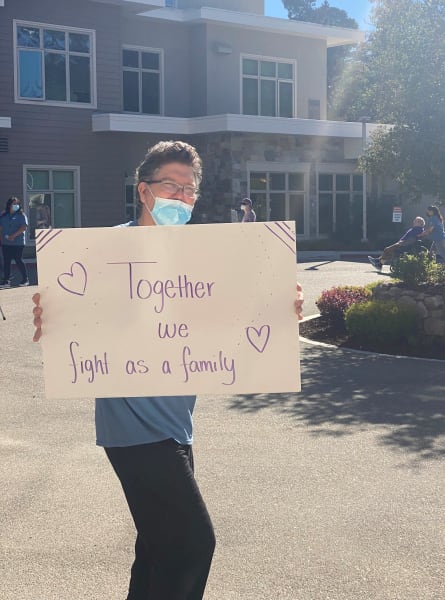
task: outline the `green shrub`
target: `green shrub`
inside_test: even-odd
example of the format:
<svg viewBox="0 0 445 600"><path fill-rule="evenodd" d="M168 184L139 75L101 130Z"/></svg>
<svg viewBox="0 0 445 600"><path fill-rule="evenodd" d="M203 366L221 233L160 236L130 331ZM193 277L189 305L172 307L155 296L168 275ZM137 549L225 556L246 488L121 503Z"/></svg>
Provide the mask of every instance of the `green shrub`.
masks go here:
<svg viewBox="0 0 445 600"><path fill-rule="evenodd" d="M371 299L374 289L375 288L382 284L382 282L378 280L365 284L364 287L365 291L368 292L369 292L370 298Z"/></svg>
<svg viewBox="0 0 445 600"><path fill-rule="evenodd" d="M321 315L332 321L337 320L343 321L345 311L353 304L359 302L364 302L370 299L371 295L371 291L361 286L338 286L322 292L316 303Z"/></svg>
<svg viewBox="0 0 445 600"><path fill-rule="evenodd" d="M445 284L445 264L437 264L435 269L431 277L431 283L441 284Z"/></svg>
<svg viewBox="0 0 445 600"><path fill-rule="evenodd" d="M417 338L419 319L416 308L391 301L372 301L352 305L345 313L345 325L349 334L359 342L369 342L379 344L397 344L403 342L414 343Z"/></svg>
<svg viewBox="0 0 445 600"><path fill-rule="evenodd" d="M407 253L402 255L393 264L391 270L391 275L400 280L409 286L416 287L421 284L438 283L441 277L443 282L444 270L443 265L437 264L433 258L426 252L421 252L418 254L411 255Z"/></svg>

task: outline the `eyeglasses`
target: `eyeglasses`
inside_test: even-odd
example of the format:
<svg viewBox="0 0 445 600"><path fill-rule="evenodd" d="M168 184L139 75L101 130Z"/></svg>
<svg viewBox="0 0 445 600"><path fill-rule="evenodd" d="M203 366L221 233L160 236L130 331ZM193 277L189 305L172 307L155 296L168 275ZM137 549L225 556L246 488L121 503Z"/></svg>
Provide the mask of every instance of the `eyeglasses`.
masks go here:
<svg viewBox="0 0 445 600"><path fill-rule="evenodd" d="M181 185L169 180L143 180L148 184L159 184L164 191L169 194L175 195L180 192L185 196L189 198L193 198L200 192L197 188L191 185Z"/></svg>

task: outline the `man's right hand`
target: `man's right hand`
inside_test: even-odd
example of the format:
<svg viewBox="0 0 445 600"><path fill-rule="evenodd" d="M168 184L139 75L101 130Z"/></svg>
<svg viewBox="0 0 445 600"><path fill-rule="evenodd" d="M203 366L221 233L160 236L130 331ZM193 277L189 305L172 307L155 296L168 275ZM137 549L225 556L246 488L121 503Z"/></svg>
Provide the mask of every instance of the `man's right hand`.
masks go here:
<svg viewBox="0 0 445 600"><path fill-rule="evenodd" d="M37 293L32 296L32 299L35 305L33 309L33 314L34 316L33 323L36 329L33 338L33 342L38 342L42 334L42 321L41 316L43 311L40 305L40 295L41 294Z"/></svg>

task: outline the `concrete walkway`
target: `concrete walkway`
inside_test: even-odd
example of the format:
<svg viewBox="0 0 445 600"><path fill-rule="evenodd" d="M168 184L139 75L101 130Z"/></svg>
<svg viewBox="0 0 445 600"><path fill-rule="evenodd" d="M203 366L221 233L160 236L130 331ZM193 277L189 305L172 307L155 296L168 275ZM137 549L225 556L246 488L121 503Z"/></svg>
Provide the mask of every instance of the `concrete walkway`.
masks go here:
<svg viewBox="0 0 445 600"><path fill-rule="evenodd" d="M214 521L218 543L205 600L441 600L445 597L443 541L445 537L444 499L445 412L443 363L382 357L302 344L303 393L199 398L196 414L196 473ZM94 446L93 402L89 399L50 401L43 396L41 347L31 343L30 297L34 288L0 290L0 302L7 319L0 322L2 357L0 408L1 524L0 599L9 600L124 600L135 534L118 483L101 450ZM305 289L348 278L330 265L320 271L309 269L300 273Z"/></svg>

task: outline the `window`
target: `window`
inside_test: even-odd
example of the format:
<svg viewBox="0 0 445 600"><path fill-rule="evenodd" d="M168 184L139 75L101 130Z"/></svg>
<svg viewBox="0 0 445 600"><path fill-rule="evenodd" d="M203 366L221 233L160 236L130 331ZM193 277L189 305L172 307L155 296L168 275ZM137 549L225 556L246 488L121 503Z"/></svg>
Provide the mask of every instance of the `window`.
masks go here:
<svg viewBox="0 0 445 600"><path fill-rule="evenodd" d="M177 1L175 0L165 0L165 6L168 7L175 8L177 3Z"/></svg>
<svg viewBox="0 0 445 600"><path fill-rule="evenodd" d="M249 192L258 221L267 221L294 220L296 224L296 234L305 235L305 174L300 172L250 172L249 183L250 190Z"/></svg>
<svg viewBox="0 0 445 600"><path fill-rule="evenodd" d="M248 115L283 117L294 117L294 99L295 63L265 59L245 57L242 61L242 113Z"/></svg>
<svg viewBox="0 0 445 600"><path fill-rule="evenodd" d="M318 226L320 235L330 235L334 233L340 234L351 229L355 231L361 231L362 216L363 184L363 179L362 175L345 174L338 174L332 173L326 174L320 173L318 176Z"/></svg>
<svg viewBox="0 0 445 600"><path fill-rule="evenodd" d="M160 50L137 49L137 48L125 47L122 52L123 76L123 110L128 112L158 115L161 114L161 87L162 55Z"/></svg>
<svg viewBox="0 0 445 600"><path fill-rule="evenodd" d="M25 168L26 194L26 211L28 215L29 223L28 235L30 240L35 240L35 229L60 228L73 227L78 226L78 191L79 169L75 167L50 167L30 166Z"/></svg>
<svg viewBox="0 0 445 600"><path fill-rule="evenodd" d="M95 107L94 55L95 41L93 31L64 28L59 26L31 24L14 22L15 55L16 101L38 101L53 104L68 104L74 106Z"/></svg>

